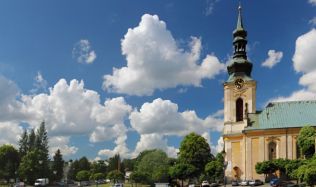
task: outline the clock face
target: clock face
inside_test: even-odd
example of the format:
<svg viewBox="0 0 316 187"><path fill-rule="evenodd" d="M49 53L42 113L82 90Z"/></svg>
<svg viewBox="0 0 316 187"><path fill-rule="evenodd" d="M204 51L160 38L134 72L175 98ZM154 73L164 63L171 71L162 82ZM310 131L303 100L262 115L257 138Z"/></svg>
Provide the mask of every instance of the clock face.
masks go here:
<svg viewBox="0 0 316 187"><path fill-rule="evenodd" d="M240 78L237 78L235 81L235 85L237 89L241 89L242 88L244 84L244 80Z"/></svg>

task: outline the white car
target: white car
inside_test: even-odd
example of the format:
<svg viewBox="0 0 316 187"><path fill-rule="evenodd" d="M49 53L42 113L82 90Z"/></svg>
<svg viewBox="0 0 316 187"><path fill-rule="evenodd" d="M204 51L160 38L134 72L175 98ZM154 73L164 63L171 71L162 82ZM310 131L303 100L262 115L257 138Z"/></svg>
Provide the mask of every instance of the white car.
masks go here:
<svg viewBox="0 0 316 187"><path fill-rule="evenodd" d="M204 187L210 186L209 185L208 181L203 181L201 186Z"/></svg>

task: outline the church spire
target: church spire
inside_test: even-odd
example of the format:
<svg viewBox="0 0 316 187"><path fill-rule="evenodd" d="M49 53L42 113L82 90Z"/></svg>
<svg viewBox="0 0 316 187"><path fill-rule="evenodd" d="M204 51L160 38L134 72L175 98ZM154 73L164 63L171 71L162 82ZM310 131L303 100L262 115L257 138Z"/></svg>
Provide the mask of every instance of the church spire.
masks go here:
<svg viewBox="0 0 316 187"><path fill-rule="evenodd" d="M234 78L230 76L237 76L245 75L249 77L250 79L252 68L252 63L250 63L247 59L246 47L247 45L247 31L244 29L242 17L242 8L240 4L239 3L238 10L238 16L236 28L233 32L233 41L234 51L233 58L227 68L230 78Z"/></svg>

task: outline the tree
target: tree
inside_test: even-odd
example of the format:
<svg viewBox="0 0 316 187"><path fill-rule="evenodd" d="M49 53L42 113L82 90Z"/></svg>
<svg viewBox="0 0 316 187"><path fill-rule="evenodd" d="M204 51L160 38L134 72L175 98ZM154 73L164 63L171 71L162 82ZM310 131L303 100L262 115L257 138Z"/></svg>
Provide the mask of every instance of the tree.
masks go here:
<svg viewBox="0 0 316 187"><path fill-rule="evenodd" d="M265 176L265 180L267 180L267 175L272 173L276 171L277 169L277 168L273 162L271 161L264 161L262 162L257 162L257 163L255 167L256 172L259 174L264 174Z"/></svg>
<svg viewBox="0 0 316 187"><path fill-rule="evenodd" d="M29 151L22 159L18 170L20 175L22 178L23 179L27 179L27 183L30 184L34 184L35 179L38 178L46 178L49 176L42 172L42 167L38 160L43 157L42 153L43 154L40 150L34 149L36 150Z"/></svg>
<svg viewBox="0 0 316 187"><path fill-rule="evenodd" d="M185 136L183 140L180 145L179 160L180 162L188 164L193 165L196 169L194 176L197 177L201 174L204 170L205 165L212 160L212 157L210 147L206 140L201 136L194 133L190 133L189 135Z"/></svg>
<svg viewBox="0 0 316 187"><path fill-rule="evenodd" d="M301 181L303 181L309 185L312 186L316 184L316 156L313 157L305 161L298 169L293 172L296 178L300 180Z"/></svg>
<svg viewBox="0 0 316 187"><path fill-rule="evenodd" d="M35 138L35 149L41 152L39 159L40 169L41 175L44 176L48 177L51 174L49 166L49 154L48 139L47 132L45 126L45 122L42 122L37 130Z"/></svg>
<svg viewBox="0 0 316 187"><path fill-rule="evenodd" d="M34 129L31 129L30 133L29 134L27 139L28 141L28 145L27 148L28 146L28 151L34 150L35 148L35 141L36 137Z"/></svg>
<svg viewBox="0 0 316 187"><path fill-rule="evenodd" d="M144 173L143 173L139 171L133 171L130 176L131 181L135 182L137 187L137 183L144 183L148 181L148 177L150 177Z"/></svg>
<svg viewBox="0 0 316 187"><path fill-rule="evenodd" d="M52 171L56 171L56 173L54 173L53 178L55 180L61 180L63 177L64 159L63 161L62 155L59 149L55 152L55 155L53 156Z"/></svg>
<svg viewBox="0 0 316 187"><path fill-rule="evenodd" d="M117 154L112 157L108 159L108 171L118 170L122 172L124 172L124 168L120 166L122 166L122 165L121 161L120 156L121 155Z"/></svg>
<svg viewBox="0 0 316 187"><path fill-rule="evenodd" d="M91 168L90 170L92 174L101 173L106 174L107 170L107 166L105 162L106 161L100 160L96 161L95 161L91 164L90 168Z"/></svg>
<svg viewBox="0 0 316 187"><path fill-rule="evenodd" d="M121 172L117 170L112 170L114 171L110 171L107 176L110 180L114 182L114 183L120 181L124 179L124 174Z"/></svg>
<svg viewBox="0 0 316 187"><path fill-rule="evenodd" d="M297 139L298 147L299 145L301 152L302 150L303 156L304 154L306 158L311 158L315 152L315 139L316 135L314 127L308 126L303 126L305 127L301 128L299 135Z"/></svg>
<svg viewBox="0 0 316 187"><path fill-rule="evenodd" d="M80 163L78 163L79 169L80 170L85 170L89 171L90 169L90 163L88 159L86 158L88 157L83 156L85 157L80 158L78 162Z"/></svg>
<svg viewBox="0 0 316 187"><path fill-rule="evenodd" d="M304 161L300 159L296 159L298 160L289 160L285 167L286 173L286 175L292 179L294 179L298 180L298 178L296 174L296 170L302 165L304 164Z"/></svg>
<svg viewBox="0 0 316 187"><path fill-rule="evenodd" d="M172 178L179 179L181 180L182 187L183 187L183 180L190 178L195 172L196 168L192 165L184 163L178 163L173 166L169 168L169 173Z"/></svg>
<svg viewBox="0 0 316 187"><path fill-rule="evenodd" d="M71 163L69 170L67 178L68 176L68 180L69 179L75 180L76 179L76 175L80 170L79 166L79 162L80 161L76 160L72 162Z"/></svg>
<svg viewBox="0 0 316 187"><path fill-rule="evenodd" d="M86 170L83 170L79 171L76 175L76 179L81 182L82 181L88 181L90 176L90 172Z"/></svg>
<svg viewBox="0 0 316 187"><path fill-rule="evenodd" d="M17 150L11 145L4 145L0 146L0 178L4 178L4 179L8 180L11 178L16 178L15 173L17 171L19 163L19 154Z"/></svg>
<svg viewBox="0 0 316 187"><path fill-rule="evenodd" d="M215 160L212 161L206 164L205 169L205 173L212 182L215 182L223 180L224 176L223 177L224 170L223 172L224 166L224 159L221 153L218 153Z"/></svg>
<svg viewBox="0 0 316 187"><path fill-rule="evenodd" d="M19 150L20 158L21 158L26 155L29 149L28 148L28 137L27 130L25 129L19 141Z"/></svg>
<svg viewBox="0 0 316 187"><path fill-rule="evenodd" d="M105 178L105 174L103 173L93 173L95 174L91 175L93 180L97 180L104 179Z"/></svg>
<svg viewBox="0 0 316 187"><path fill-rule="evenodd" d="M144 155L141 155L141 160L138 161L136 167L136 171L143 173L145 175L149 176L149 183L156 182L167 182L168 180L168 176L169 164L167 154L161 150L156 149L151 151Z"/></svg>

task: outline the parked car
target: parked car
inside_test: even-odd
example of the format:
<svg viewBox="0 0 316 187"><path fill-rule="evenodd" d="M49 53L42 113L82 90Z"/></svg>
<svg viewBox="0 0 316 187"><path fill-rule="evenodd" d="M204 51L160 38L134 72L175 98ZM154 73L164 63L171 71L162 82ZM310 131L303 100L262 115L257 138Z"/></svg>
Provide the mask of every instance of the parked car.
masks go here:
<svg viewBox="0 0 316 187"><path fill-rule="evenodd" d="M239 184L237 180L232 180L232 186L239 186Z"/></svg>
<svg viewBox="0 0 316 187"><path fill-rule="evenodd" d="M241 181L239 185L242 186L248 186L249 185L249 181L248 180L245 180Z"/></svg>
<svg viewBox="0 0 316 187"><path fill-rule="evenodd" d="M203 181L201 185L203 187L209 187L210 186L208 182L209 181Z"/></svg>
<svg viewBox="0 0 316 187"><path fill-rule="evenodd" d="M270 181L270 185L273 187L277 187L280 186L280 180L277 178L275 178Z"/></svg>
<svg viewBox="0 0 316 187"><path fill-rule="evenodd" d="M256 180L251 180L249 181L249 185L255 186L262 185L263 185L263 181L262 181L258 179L254 179Z"/></svg>
<svg viewBox="0 0 316 187"><path fill-rule="evenodd" d="M218 187L220 185L217 183L212 183L208 186L213 187Z"/></svg>
<svg viewBox="0 0 316 187"><path fill-rule="evenodd" d="M116 183L112 186L115 187L123 187L123 184L121 183Z"/></svg>

